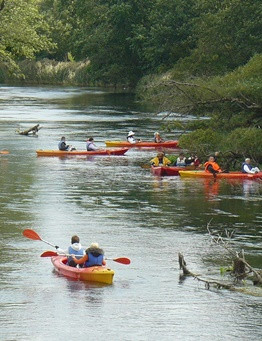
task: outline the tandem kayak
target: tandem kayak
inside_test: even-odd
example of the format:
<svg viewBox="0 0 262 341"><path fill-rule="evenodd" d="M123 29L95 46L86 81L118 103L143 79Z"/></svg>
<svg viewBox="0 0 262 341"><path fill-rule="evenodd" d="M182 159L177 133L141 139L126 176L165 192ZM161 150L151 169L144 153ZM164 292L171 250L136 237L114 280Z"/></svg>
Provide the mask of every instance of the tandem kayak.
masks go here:
<svg viewBox="0 0 262 341"><path fill-rule="evenodd" d="M79 268L73 267L66 265L67 261L67 257L63 256L52 256L51 260L55 268L58 273L70 278L77 280L94 282L98 282L108 284L113 284L114 271L109 268L105 266L96 266L85 268Z"/></svg>
<svg viewBox="0 0 262 341"><path fill-rule="evenodd" d="M159 166L157 167L151 166L151 171L153 175L160 176L179 176L179 171L184 170L195 170L195 166L182 167L170 166Z"/></svg>
<svg viewBox="0 0 262 341"><path fill-rule="evenodd" d="M112 155L124 155L128 150L128 148L116 148L112 149L101 149L93 151L79 150L66 151L56 150L36 150L37 156L80 156L99 155L107 155L105 156Z"/></svg>
<svg viewBox="0 0 262 341"><path fill-rule="evenodd" d="M225 173L221 172L223 173L217 173L216 176L217 179L251 179L249 180L258 179L262 178L262 172L261 172L254 174L250 174L239 172L233 172ZM195 177L210 178L214 178L213 174L205 171L197 171L199 170L191 171L186 171L182 170L184 171L179 171L180 176L183 177Z"/></svg>
<svg viewBox="0 0 262 341"><path fill-rule="evenodd" d="M178 148L178 141L174 140L169 140L171 141L166 141L158 143L149 141L147 142L145 141L134 143L133 144L126 141L105 141L106 146L109 147L119 147L138 148L157 148L161 147L168 148Z"/></svg>

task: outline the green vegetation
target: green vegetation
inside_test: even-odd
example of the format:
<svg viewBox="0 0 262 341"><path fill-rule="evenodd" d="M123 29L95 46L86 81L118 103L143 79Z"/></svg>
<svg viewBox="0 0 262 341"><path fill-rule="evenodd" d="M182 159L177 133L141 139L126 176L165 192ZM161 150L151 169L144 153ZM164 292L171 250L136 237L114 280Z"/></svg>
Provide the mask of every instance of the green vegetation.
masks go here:
<svg viewBox="0 0 262 341"><path fill-rule="evenodd" d="M167 129L178 129L181 133L179 137L181 147L197 152L204 157L212 150L221 150L229 158L239 160L248 155L254 158L256 162L262 163L261 139L262 75L262 52L261 19L262 3L258 0L129 0L0 0L0 82L9 82L22 79L25 83L73 84L78 85L99 85L130 88L135 89L140 98L153 103L170 117L175 113L197 116L193 121L177 121L167 124Z"/></svg>

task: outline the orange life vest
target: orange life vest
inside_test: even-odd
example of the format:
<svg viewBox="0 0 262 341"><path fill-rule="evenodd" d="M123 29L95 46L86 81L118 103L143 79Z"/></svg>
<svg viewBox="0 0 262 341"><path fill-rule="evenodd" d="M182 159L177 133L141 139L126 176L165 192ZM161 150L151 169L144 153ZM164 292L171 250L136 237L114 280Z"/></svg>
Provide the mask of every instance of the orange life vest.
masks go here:
<svg viewBox="0 0 262 341"><path fill-rule="evenodd" d="M204 164L205 168L205 171L208 172L209 172L208 170L208 166L211 165L213 169L217 172L221 172L222 171L219 166L216 162L212 162L208 161Z"/></svg>

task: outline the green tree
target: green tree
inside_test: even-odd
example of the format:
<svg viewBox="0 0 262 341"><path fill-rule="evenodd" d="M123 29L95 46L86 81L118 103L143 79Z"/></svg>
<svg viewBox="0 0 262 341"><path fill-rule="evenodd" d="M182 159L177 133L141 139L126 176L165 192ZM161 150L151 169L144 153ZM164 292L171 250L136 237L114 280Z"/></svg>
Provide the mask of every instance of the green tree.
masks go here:
<svg viewBox="0 0 262 341"><path fill-rule="evenodd" d="M254 54L262 52L262 38L261 34L262 28L262 18L261 14L262 8L262 3L258 0L216 0L212 1L208 0L196 0L195 7L198 14L193 21L195 38L197 41L197 47L192 51L192 55L187 59L181 61L181 68L189 69L191 73L211 75L222 73L232 70L239 66L244 65Z"/></svg>
<svg viewBox="0 0 262 341"><path fill-rule="evenodd" d="M10 72L19 74L19 68L16 61L23 59L30 59L34 58L35 54L42 50L46 50L52 48L53 46L48 36L48 27L42 16L39 12L39 0L10 0L4 2L4 6L0 12L0 67L6 69Z"/></svg>

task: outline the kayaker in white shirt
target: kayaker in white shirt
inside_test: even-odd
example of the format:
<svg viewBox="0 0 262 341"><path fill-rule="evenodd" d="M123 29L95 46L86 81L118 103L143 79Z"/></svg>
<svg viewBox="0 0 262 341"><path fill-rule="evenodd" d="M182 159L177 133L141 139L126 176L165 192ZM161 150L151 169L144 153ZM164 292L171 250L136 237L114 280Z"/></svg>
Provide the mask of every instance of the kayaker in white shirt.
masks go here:
<svg viewBox="0 0 262 341"><path fill-rule="evenodd" d="M242 172L245 173L254 174L260 172L260 169L257 167L252 167L251 163L251 159L250 158L246 158L244 163L242 165Z"/></svg>
<svg viewBox="0 0 262 341"><path fill-rule="evenodd" d="M128 135L127 136L127 141L132 144L139 142L141 142L140 138L139 140L136 140L134 137L135 133L133 131L129 131Z"/></svg>
<svg viewBox="0 0 262 341"><path fill-rule="evenodd" d="M87 151L94 151L98 149L94 143L94 139L95 138L91 137L87 140L86 147Z"/></svg>

